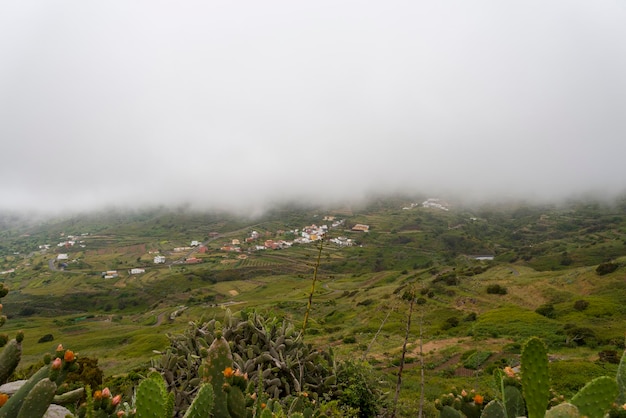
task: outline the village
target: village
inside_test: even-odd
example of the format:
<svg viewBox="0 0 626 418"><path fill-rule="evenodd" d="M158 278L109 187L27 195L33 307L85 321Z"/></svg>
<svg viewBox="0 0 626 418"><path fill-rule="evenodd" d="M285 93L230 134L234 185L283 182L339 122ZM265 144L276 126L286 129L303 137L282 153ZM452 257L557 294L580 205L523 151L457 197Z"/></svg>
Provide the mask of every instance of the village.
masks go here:
<svg viewBox="0 0 626 418"><path fill-rule="evenodd" d="M262 234L255 230L251 231L249 235L243 239L235 238L225 243L220 247L220 251L230 253L252 253L258 251L287 249L295 245L307 245L322 240L327 237L330 229L338 228L345 224L345 220L337 219L333 216L324 216L323 221L330 222L330 226L326 224L320 225L312 224L299 229L287 230L278 230L275 234L269 233ZM194 239L188 247L178 247L173 249L173 253L178 253L188 251L192 253L205 254L208 250L208 245ZM354 245L354 240L343 236L328 239L329 242L340 247L349 247ZM356 232L369 232L369 225L357 224L350 229ZM163 254L156 254L153 259L154 264L164 264L168 261ZM188 257L183 260L187 264L194 264L202 262L202 258ZM294 239L273 239L266 237L267 235L292 236ZM219 235L212 234L212 239L217 239Z"/></svg>
<svg viewBox="0 0 626 418"><path fill-rule="evenodd" d="M266 231L262 233L252 229L247 237L234 238L222 243L218 248L219 252L240 254L239 258L245 258L254 252L280 250L289 248L295 245L306 245L326 239L328 243L341 247L350 247L355 245L354 239L343 236L334 236L329 239L329 230L345 227L346 223L345 219L338 219L334 216L327 215L323 217L321 225L313 224L290 230L278 230L274 232ZM191 240L189 245L175 247L170 250L157 249L149 251L153 265L199 264L206 260L201 256L210 252L209 243L217 240L222 236L217 232L209 232L207 241ZM62 235L63 239L55 246L61 249L70 249L75 246L86 249L87 243L85 239L90 237L90 233L84 233L77 235ZM413 203L401 209L408 210L418 207L448 211L448 204L437 198L429 198L420 203ZM76 258L72 260L67 252L57 254L55 259L57 267L62 270L68 267L68 263L77 262ZM357 223L348 228L351 232L368 233L370 229L369 225ZM111 279L118 278L120 274L117 270L112 269L100 272L103 279ZM127 270L128 276L146 274L146 265L131 268ZM39 250L43 252L50 250L51 244L39 245Z"/></svg>
<svg viewBox="0 0 626 418"><path fill-rule="evenodd" d="M306 245L326 239L328 243L341 247L350 247L355 245L354 239L343 236L329 237L329 230L345 226L345 219L337 219L333 216L324 216L322 225L311 224L301 228L271 232L266 231L262 233L255 230L251 231L248 236L240 238L234 238L220 245L216 250L226 253L238 253L242 257L258 251L277 250L287 249L295 245ZM191 240L189 245L175 247L170 250L149 250L153 265L199 264L205 260L201 256L210 252L209 243L217 240L222 236L216 232L209 232L207 241ZM74 247L86 248L88 244L84 238L90 237L88 233L84 233L79 236L61 234L63 238L56 246L61 250L70 250ZM79 261L76 259L72 259L70 251L58 253L49 264L51 269L65 270L70 264ZM120 271L113 269L101 271L101 278L106 279L114 279L120 277ZM126 269L128 276L146 274L146 265ZM365 233L369 232L370 225L356 224L349 229L355 232ZM51 244L39 245L39 250L44 253L51 249ZM290 239L280 239L276 237L293 237Z"/></svg>

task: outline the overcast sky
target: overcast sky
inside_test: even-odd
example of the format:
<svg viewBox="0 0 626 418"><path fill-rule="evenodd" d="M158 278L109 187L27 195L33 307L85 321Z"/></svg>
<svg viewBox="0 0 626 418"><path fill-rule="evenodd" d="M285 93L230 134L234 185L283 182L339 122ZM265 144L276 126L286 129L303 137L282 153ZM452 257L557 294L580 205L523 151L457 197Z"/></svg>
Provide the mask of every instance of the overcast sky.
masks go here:
<svg viewBox="0 0 626 418"><path fill-rule="evenodd" d="M91 209L108 205L131 206L190 203L196 206L259 207L276 200L332 201L344 198L359 198L372 192L405 190L432 194L456 192L475 197L563 197L589 190L612 194L626 191L626 4L622 1L343 1L38 1L0 2L0 209Z"/></svg>

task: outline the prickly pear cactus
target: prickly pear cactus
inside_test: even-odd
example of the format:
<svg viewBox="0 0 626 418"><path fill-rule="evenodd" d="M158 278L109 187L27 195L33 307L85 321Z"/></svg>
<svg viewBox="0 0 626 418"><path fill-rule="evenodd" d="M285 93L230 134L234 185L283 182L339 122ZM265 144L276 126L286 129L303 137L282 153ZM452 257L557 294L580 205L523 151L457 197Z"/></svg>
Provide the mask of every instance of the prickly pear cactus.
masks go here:
<svg viewBox="0 0 626 418"><path fill-rule="evenodd" d="M481 414L481 418L506 418L505 410L504 406L501 401L497 400L493 400L486 405Z"/></svg>
<svg viewBox="0 0 626 418"><path fill-rule="evenodd" d="M481 414L481 405L477 405L476 403L472 402L464 402L461 406L460 411L468 418L479 418Z"/></svg>
<svg viewBox="0 0 626 418"><path fill-rule="evenodd" d="M21 359L22 348L20 343L15 339L11 339L0 354L0 384L6 383L8 379L13 372L17 367Z"/></svg>
<svg viewBox="0 0 626 418"><path fill-rule="evenodd" d="M547 352L544 344L540 339L533 337L527 341L523 348L521 356L522 385L523 393L528 413L528 418L543 418L547 408L549 397L549 374Z"/></svg>
<svg viewBox="0 0 626 418"><path fill-rule="evenodd" d="M337 392L336 367L332 350L316 350L309 344L304 343L293 326L286 321L275 318L266 318L255 312L240 312L234 315L227 311L222 324L214 319L200 323L192 323L183 335L170 335L170 348L160 358L152 362L152 366L163 375L171 391L175 393L175 410L176 416L188 408L203 380L205 365L209 349L220 333L231 348L232 361L218 372L222 373L227 366L248 375L249 381L256 386L260 383L263 391L273 398L284 398L305 391L315 400L322 395ZM219 395L217 385L213 385L217 404Z"/></svg>
<svg viewBox="0 0 626 418"><path fill-rule="evenodd" d="M270 409L266 408L261 412L260 417L263 418L273 418L274 416L274 415Z"/></svg>
<svg viewBox="0 0 626 418"><path fill-rule="evenodd" d="M462 416L460 412L450 406L444 405L446 406L443 406L440 412L440 418L462 418Z"/></svg>
<svg viewBox="0 0 626 418"><path fill-rule="evenodd" d="M516 387L512 386L505 386L504 391L504 402L506 411L506 415L508 418L521 417L526 415L525 405L524 400L520 391Z"/></svg>
<svg viewBox="0 0 626 418"><path fill-rule="evenodd" d="M214 393L213 388L211 384L203 384L200 388L195 397L192 403L186 412L183 418L196 418L209 417L213 409L214 403Z"/></svg>
<svg viewBox="0 0 626 418"><path fill-rule="evenodd" d="M226 391L227 408L230 415L229 416L233 418L245 418L247 414L245 398L240 388L235 386L231 386L227 384L223 389L225 393Z"/></svg>
<svg viewBox="0 0 626 418"><path fill-rule="evenodd" d="M172 416L167 416L167 392L163 381L160 375L157 374L158 379L152 376L152 375L142 381L137 388L136 397L136 418L169 418Z"/></svg>
<svg viewBox="0 0 626 418"><path fill-rule="evenodd" d="M22 349L21 343L24 336L22 332L20 331L15 339L8 341L8 336L4 333L0 339L0 346L5 346L1 354L0 352L0 384L6 383L8 379L17 367L21 359ZM8 293L8 289L4 283L0 283L0 299L4 297ZM0 304L0 327L6 322L7 318L6 316L2 314L2 304Z"/></svg>
<svg viewBox="0 0 626 418"><path fill-rule="evenodd" d="M576 418L581 417L577 407L569 403L563 403L553 407L546 412L545 418Z"/></svg>
<svg viewBox="0 0 626 418"><path fill-rule="evenodd" d="M602 418L611 405L615 400L618 394L618 387L615 380L605 376L601 376L588 383L572 398L571 403L577 407L581 415L591 418Z"/></svg>
<svg viewBox="0 0 626 418"><path fill-rule="evenodd" d="M58 386L49 379L46 378L39 381L26 396L17 416L17 418L34 418L43 417L53 399Z"/></svg>
<svg viewBox="0 0 626 418"><path fill-rule="evenodd" d="M200 374L204 381L212 385L214 389L214 409L213 414L217 417L229 417L229 412L227 406L227 399L226 394L222 389L225 382L225 372L232 371L233 360L230 348L228 343L221 335L213 341L209 348L205 359L201 367Z"/></svg>
<svg viewBox="0 0 626 418"><path fill-rule="evenodd" d="M76 355L70 350L66 350L59 344L54 357L49 355L44 357L44 366L22 385L19 390L8 399L0 409L0 418L29 417L37 417L40 409L45 412L52 401L57 387L62 383L69 372L76 369ZM2 368L6 374L20 360L14 356L20 353L20 345L25 335L20 332L3 351L0 361L4 361L11 364L4 363ZM3 284L0 287L0 298L5 296L7 291ZM0 323L4 323L4 319L0 319ZM5 356L5 349L9 350Z"/></svg>

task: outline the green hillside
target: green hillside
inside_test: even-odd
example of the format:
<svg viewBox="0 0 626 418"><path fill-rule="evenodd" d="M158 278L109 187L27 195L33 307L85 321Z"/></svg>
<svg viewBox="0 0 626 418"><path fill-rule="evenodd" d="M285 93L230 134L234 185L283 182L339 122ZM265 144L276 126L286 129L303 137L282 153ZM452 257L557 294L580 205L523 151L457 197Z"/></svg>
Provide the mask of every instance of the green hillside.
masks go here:
<svg viewBox="0 0 626 418"><path fill-rule="evenodd" d="M626 326L626 288L624 264L626 260L626 200L609 203L577 201L559 205L493 204L472 207L453 201L424 206L425 197L388 196L359 207L327 208L280 207L252 220L225 213L200 213L182 208L132 212L116 211L54 219L32 219L14 214L0 216L0 279L11 290L3 302L3 311L8 317L3 332L25 331L23 366L35 363L60 342L87 357L97 358L108 380L146 367L156 353L169 347L168 334L182 333L191 321L224 317L225 312L255 312L289 321L297 330L302 326L311 290L315 283L306 335L307 341L317 347L332 348L339 358L367 360L381 375L381 387L393 394L404 341L411 296L415 295L398 413L415 416L420 388L420 331L426 383L427 413L435 414L434 400L452 387L474 389L493 397L492 368L518 364L521 344L531 336L539 336L548 346L559 392L570 397L587 379L578 382L582 363L598 368L593 373L614 373L617 366L603 360L608 351L622 353ZM324 240L296 242L309 227L328 226ZM52 342L38 343L46 333L54 336ZM358 224L369 226L369 232L352 230ZM156 255L165 256L165 264L154 264ZM259 249L272 242L282 249ZM112 278L104 278L107 271L116 271ZM206 246L191 246L192 240ZM146 270L132 275L131 269Z"/></svg>

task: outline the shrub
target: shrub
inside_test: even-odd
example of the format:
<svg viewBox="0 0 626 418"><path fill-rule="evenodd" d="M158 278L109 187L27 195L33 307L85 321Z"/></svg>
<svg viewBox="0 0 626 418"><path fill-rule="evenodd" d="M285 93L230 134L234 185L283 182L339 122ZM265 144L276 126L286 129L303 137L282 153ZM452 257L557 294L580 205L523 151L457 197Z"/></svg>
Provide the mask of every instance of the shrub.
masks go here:
<svg viewBox="0 0 626 418"><path fill-rule="evenodd" d="M49 342L54 340L54 338L52 334L45 334L45 335L41 337L38 341L38 343L42 343Z"/></svg>
<svg viewBox="0 0 626 418"><path fill-rule="evenodd" d="M507 288L498 284L492 284L487 287L487 293L490 294L496 294L503 295L507 294Z"/></svg>
<svg viewBox="0 0 626 418"><path fill-rule="evenodd" d="M567 397L571 396L583 387L590 379L601 376L606 374L606 370L600 365L583 361L573 361L563 361L551 362L549 365L550 379L552 388L558 393Z"/></svg>
<svg viewBox="0 0 626 418"><path fill-rule="evenodd" d="M78 370L69 373L66 379L67 383L79 383L83 386L88 385L92 388L97 388L101 386L103 381L103 371L98 367L98 358L81 357L77 359Z"/></svg>
<svg viewBox="0 0 626 418"><path fill-rule="evenodd" d="M467 359L471 356L477 352L477 349L470 349L461 354L460 359L463 361Z"/></svg>
<svg viewBox="0 0 626 418"><path fill-rule="evenodd" d="M339 398L340 404L346 407L351 408L358 409L358 417L364 418L378 416L379 411L384 407L384 394L379 382L371 366L366 363L360 363L348 361L339 364L337 374L337 386L341 394Z"/></svg>
<svg viewBox="0 0 626 418"><path fill-rule="evenodd" d="M448 318L447 318L442 326L443 331L444 330L447 330L451 328L457 327L459 324L459 319L455 317L450 317Z"/></svg>
<svg viewBox="0 0 626 418"><path fill-rule="evenodd" d="M551 344L562 344L564 339L563 335L557 335L558 331L562 330L562 326L551 320L539 315L533 311L517 307L505 307L492 309L481 314L473 326L474 335L478 337L485 336L510 336L517 339L538 335Z"/></svg>
<svg viewBox="0 0 626 418"><path fill-rule="evenodd" d="M610 262L605 262L607 263L601 263L596 269L596 273L599 275L603 275L611 273L615 271L619 266L618 264Z"/></svg>
<svg viewBox="0 0 626 418"><path fill-rule="evenodd" d="M491 352L483 351L477 351L466 359L463 363L463 367L474 370L478 369L491 355Z"/></svg>
<svg viewBox="0 0 626 418"><path fill-rule="evenodd" d="M442 282L449 286L454 286L459 284L460 280L457 276L456 272L453 271L449 272L443 273L434 279L433 282L434 283Z"/></svg>
<svg viewBox="0 0 626 418"><path fill-rule="evenodd" d="M554 305L550 303L548 303L538 307L535 311L538 314L543 316L547 318L555 318L556 316Z"/></svg>
<svg viewBox="0 0 626 418"><path fill-rule="evenodd" d="M605 350L599 352L599 361L602 362L613 364L619 364L620 362L620 356L616 350Z"/></svg>
<svg viewBox="0 0 626 418"><path fill-rule="evenodd" d="M582 311L586 309L589 305L589 302L585 300L576 300L574 304L574 309L578 311Z"/></svg>
<svg viewBox="0 0 626 418"><path fill-rule="evenodd" d="M31 307L25 307L21 309L19 313L19 316L31 316L38 312L35 309Z"/></svg>
<svg viewBox="0 0 626 418"><path fill-rule="evenodd" d="M476 321L477 317L477 314L473 312L470 312L463 320L466 322L471 322Z"/></svg>
<svg viewBox="0 0 626 418"><path fill-rule="evenodd" d="M503 353L520 354L521 352L521 347L522 349L521 343L517 342L513 342L513 343L506 344L502 349Z"/></svg>
<svg viewBox="0 0 626 418"><path fill-rule="evenodd" d="M592 329L585 327L578 327L574 325L570 324L566 324L564 328L566 336L567 336L566 345L571 346L575 346L588 345L593 346L597 344L597 339L595 333Z"/></svg>

